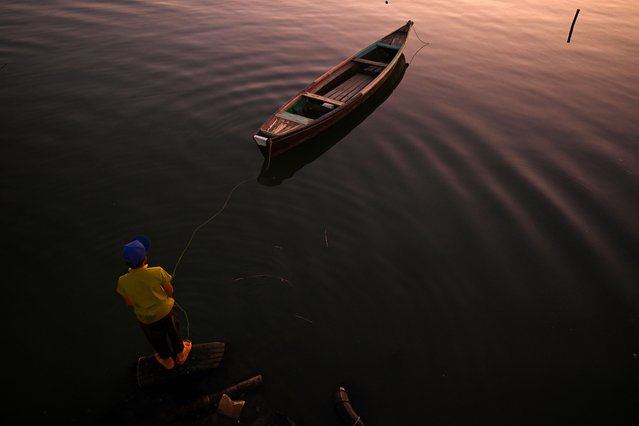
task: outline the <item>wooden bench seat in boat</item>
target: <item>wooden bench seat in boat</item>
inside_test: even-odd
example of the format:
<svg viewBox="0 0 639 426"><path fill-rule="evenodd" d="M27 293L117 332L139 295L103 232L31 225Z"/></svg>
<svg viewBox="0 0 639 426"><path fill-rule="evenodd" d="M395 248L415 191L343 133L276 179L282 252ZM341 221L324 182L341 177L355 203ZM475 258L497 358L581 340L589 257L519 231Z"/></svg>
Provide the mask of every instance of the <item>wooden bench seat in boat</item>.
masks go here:
<svg viewBox="0 0 639 426"><path fill-rule="evenodd" d="M312 123L314 121L313 119L296 114L287 112L281 112L276 114L276 117L278 117L286 120L305 125Z"/></svg>
<svg viewBox="0 0 639 426"><path fill-rule="evenodd" d="M394 45L382 42L377 42L377 46L386 48L390 49L399 50L401 46L397 45Z"/></svg>
<svg viewBox="0 0 639 426"><path fill-rule="evenodd" d="M336 106L340 106L345 104L343 102L339 100L319 95L309 92L304 92L303 96L314 99L333 104Z"/></svg>
<svg viewBox="0 0 639 426"><path fill-rule="evenodd" d="M388 64L386 63L369 60L361 58L354 58L352 61L363 64L370 65L382 68L385 68Z"/></svg>

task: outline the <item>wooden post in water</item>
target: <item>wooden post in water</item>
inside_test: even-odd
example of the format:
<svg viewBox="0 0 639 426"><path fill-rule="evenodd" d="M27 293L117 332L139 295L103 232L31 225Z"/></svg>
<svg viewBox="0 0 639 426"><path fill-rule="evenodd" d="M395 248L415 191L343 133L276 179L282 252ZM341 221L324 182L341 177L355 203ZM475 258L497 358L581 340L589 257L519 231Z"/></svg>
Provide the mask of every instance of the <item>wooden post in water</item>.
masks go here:
<svg viewBox="0 0 639 426"><path fill-rule="evenodd" d="M580 9L577 9L572 23L567 41L567 43L570 43L571 38L575 23L580 11Z"/></svg>

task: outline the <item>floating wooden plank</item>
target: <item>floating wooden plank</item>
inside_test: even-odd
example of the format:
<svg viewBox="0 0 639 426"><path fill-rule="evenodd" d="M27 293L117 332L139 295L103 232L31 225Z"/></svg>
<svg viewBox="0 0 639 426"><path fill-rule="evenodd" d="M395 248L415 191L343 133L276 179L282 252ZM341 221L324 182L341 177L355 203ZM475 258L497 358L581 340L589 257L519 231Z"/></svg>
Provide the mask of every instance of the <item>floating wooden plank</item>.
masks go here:
<svg viewBox="0 0 639 426"><path fill-rule="evenodd" d="M209 343L194 344L185 363L181 365L175 363L174 369L168 370L159 364L153 355L138 358L137 371L137 380L140 387L165 384L169 382L194 376L208 372L218 367L224 356L225 346L224 342L207 342Z"/></svg>

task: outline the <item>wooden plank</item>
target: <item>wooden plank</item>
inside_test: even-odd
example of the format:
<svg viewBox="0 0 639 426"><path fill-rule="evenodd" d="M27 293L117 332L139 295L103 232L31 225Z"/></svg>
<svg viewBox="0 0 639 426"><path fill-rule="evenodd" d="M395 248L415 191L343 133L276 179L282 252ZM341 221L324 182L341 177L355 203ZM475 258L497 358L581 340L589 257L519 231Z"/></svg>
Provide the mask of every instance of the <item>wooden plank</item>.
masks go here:
<svg viewBox="0 0 639 426"><path fill-rule="evenodd" d="M340 99L346 102L359 92L370 83L373 79L373 77L365 74L359 74L363 76L363 78L359 80L357 84L348 91L342 94Z"/></svg>
<svg viewBox="0 0 639 426"><path fill-rule="evenodd" d="M357 93L359 92L367 86L374 78L374 77L367 75L366 74L366 79L359 85L358 86L355 91L350 94L350 96L352 96Z"/></svg>
<svg viewBox="0 0 639 426"><path fill-rule="evenodd" d="M194 344L185 363L181 365L175 363L174 369L168 370L159 364L153 355L138 358L137 371L137 380L140 387L159 385L208 372L218 367L224 356L225 350L225 344L222 342L207 342L209 343Z"/></svg>
<svg viewBox="0 0 639 426"><path fill-rule="evenodd" d="M337 94L336 92L336 97L338 98L343 95L342 94L350 92L355 87L361 82L364 78L362 74L357 74L352 77L340 87L340 89Z"/></svg>
<svg viewBox="0 0 639 426"><path fill-rule="evenodd" d="M313 81L318 84L311 86L307 89L315 93L317 93L325 87L330 84L334 81L340 79L345 73L349 73L351 69L355 68L357 65L353 63L350 59L346 59L344 62L332 69L332 71Z"/></svg>
<svg viewBox="0 0 639 426"><path fill-rule="evenodd" d="M364 74L357 74L346 82L339 86L339 89L335 93L331 95L332 98L344 101L344 97L354 90L358 85L368 77Z"/></svg>
<svg viewBox="0 0 639 426"><path fill-rule="evenodd" d="M348 100L349 94L356 92L358 88L360 83L364 79L360 79L347 89L340 93L339 98L345 102Z"/></svg>
<svg viewBox="0 0 639 426"><path fill-rule="evenodd" d="M381 47L390 49L399 50L400 48L400 46L388 44L389 43L379 42L376 44Z"/></svg>
<svg viewBox="0 0 639 426"><path fill-rule="evenodd" d="M310 118L295 114L287 112L282 112L275 115L278 117L287 120L292 121L300 124L307 125L313 122L314 120Z"/></svg>
<svg viewBox="0 0 639 426"><path fill-rule="evenodd" d="M388 64L386 63L369 60L361 58L354 58L353 61L356 62L371 65L377 66L383 68L387 66Z"/></svg>
<svg viewBox="0 0 639 426"><path fill-rule="evenodd" d="M302 126L302 124L281 118L274 115L261 127L265 132L275 134L280 134L288 132Z"/></svg>
<svg viewBox="0 0 639 426"><path fill-rule="evenodd" d="M334 96L335 92L337 91L339 86L326 93L325 96L330 97Z"/></svg>
<svg viewBox="0 0 639 426"><path fill-rule="evenodd" d="M359 78L359 74L355 74L355 75L351 77L347 80L339 85L334 89L325 95L326 96L335 99L339 99L339 95L343 92L349 89L355 84Z"/></svg>
<svg viewBox="0 0 639 426"><path fill-rule="evenodd" d="M373 66L369 66L363 70L370 73L379 73L383 70L379 67Z"/></svg>
<svg viewBox="0 0 639 426"><path fill-rule="evenodd" d="M344 103L338 100L323 96L314 93L308 92L304 92L303 96L314 99L334 104L338 106L343 105Z"/></svg>
<svg viewBox="0 0 639 426"><path fill-rule="evenodd" d="M365 85L360 88L351 92L344 96L343 100L346 102L347 102L361 91L361 90Z"/></svg>
<svg viewBox="0 0 639 426"><path fill-rule="evenodd" d="M362 74L358 74L357 78L353 78L348 86L345 87L338 93L334 96L336 97L345 102L346 102L348 96L351 92L355 91L361 82L365 80Z"/></svg>

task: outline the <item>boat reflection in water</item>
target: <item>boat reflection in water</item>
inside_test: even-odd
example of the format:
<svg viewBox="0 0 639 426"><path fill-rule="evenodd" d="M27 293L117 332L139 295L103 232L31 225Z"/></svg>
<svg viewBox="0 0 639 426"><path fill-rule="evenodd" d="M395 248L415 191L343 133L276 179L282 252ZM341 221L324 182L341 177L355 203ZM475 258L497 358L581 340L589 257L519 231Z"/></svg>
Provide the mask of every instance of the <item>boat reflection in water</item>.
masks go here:
<svg viewBox="0 0 639 426"><path fill-rule="evenodd" d="M403 54L402 54L395 68L384 83L380 86L376 92L347 116L322 133L294 148L271 159L266 158L263 163L260 174L257 179L259 183L269 186L279 185L285 180L290 178L299 170L306 165L314 161L338 142L363 121L380 105L385 101L399 84L403 78L408 65Z"/></svg>

